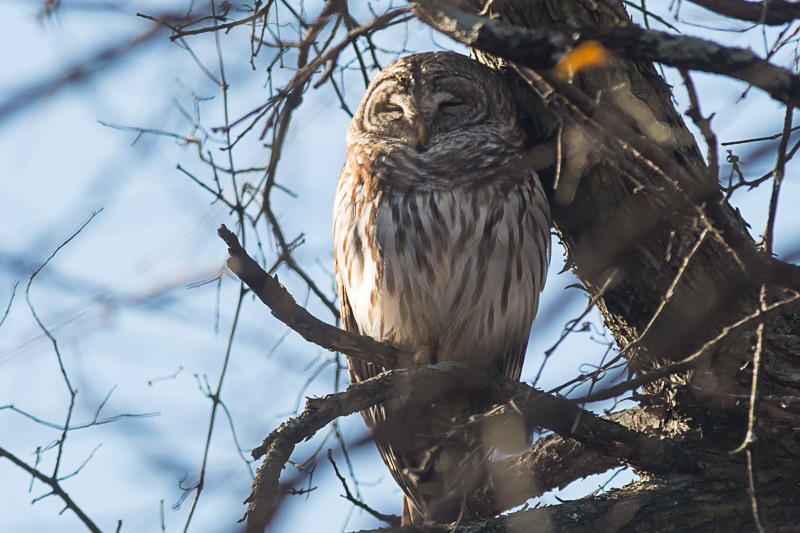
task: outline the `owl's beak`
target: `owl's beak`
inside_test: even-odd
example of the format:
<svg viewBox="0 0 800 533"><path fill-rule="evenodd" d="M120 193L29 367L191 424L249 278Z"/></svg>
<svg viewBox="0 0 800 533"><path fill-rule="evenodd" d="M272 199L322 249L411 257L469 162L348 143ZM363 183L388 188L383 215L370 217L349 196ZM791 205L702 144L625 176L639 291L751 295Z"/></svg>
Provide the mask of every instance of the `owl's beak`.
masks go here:
<svg viewBox="0 0 800 533"><path fill-rule="evenodd" d="M424 117L417 117L416 121L417 136L418 134L416 148L419 151L423 151L427 148L429 140L429 133L426 122Z"/></svg>

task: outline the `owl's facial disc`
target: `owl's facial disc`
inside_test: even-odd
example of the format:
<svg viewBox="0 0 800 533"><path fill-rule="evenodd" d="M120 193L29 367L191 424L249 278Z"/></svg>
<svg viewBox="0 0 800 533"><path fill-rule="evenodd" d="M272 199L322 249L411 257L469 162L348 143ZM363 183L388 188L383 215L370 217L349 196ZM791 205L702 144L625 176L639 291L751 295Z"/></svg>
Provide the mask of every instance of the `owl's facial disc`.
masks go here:
<svg viewBox="0 0 800 533"><path fill-rule="evenodd" d="M485 94L475 84L473 79L461 73L419 72L412 77L389 77L378 82L371 90L365 105L362 125L368 133L409 145L421 152L451 136L487 121L489 103Z"/></svg>

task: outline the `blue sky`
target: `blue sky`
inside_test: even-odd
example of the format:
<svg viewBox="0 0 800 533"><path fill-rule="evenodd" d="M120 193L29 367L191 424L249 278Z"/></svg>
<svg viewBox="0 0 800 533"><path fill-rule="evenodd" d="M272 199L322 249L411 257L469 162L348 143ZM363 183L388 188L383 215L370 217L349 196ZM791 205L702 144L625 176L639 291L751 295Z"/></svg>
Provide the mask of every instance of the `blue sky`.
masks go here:
<svg viewBox="0 0 800 533"><path fill-rule="evenodd" d="M215 278L223 267L227 250L215 234L219 224L236 224L228 210L175 168L178 164L210 183L212 176L197 160L197 149L165 136L144 136L103 126L102 122L189 134L191 125L178 106L193 114L192 92L200 98L201 123L209 128L224 122L220 91L184 49L169 43L166 33L98 75L42 97L0 120L0 299L4 309L16 280L21 281L6 321L0 328L0 406L12 405L49 422L62 425L69 399L53 346L35 322L23 292L31 273L94 212L103 209L36 277L29 297L40 319L54 335L77 395L74 423L89 422L108 395L99 419L125 414L149 415L70 432L61 471L68 474L90 458L79 474L63 482L64 487L105 532L123 520L123 531L159 531L162 500L167 531L183 531L190 504L171 509L181 496L180 481L190 484L198 477L212 405L201 391L219 380L238 295L238 281L224 273L220 283L197 284ZM244 455L297 408L299 397L332 392L335 376L330 354L308 344L273 318L259 302L246 298L222 394ZM296 114L279 167L278 181L298 196L275 191L272 202L288 238L305 237L294 256L330 298L334 297L331 278L331 207L337 176L344 159L344 134L349 121L328 85L307 92ZM134 15L168 9L165 3L129 1L107 10L65 0L56 15L37 20L38 2L2 2L6 30L0 34L0 103L41 83L106 46L125 41L146 30L150 23ZM250 470L239 453L227 420L221 417L212 436L206 485L190 530L200 532L234 531L250 486ZM703 113L717 113L713 123L721 142L778 133L784 111L753 88L742 101L743 84L696 73ZM47 490L19 469L0 459L0 531L84 531L77 519L55 497L29 504ZM342 490L324 459L314 476L311 494L292 498L275 527L291 523L293 530L331 532L379 525L338 497ZM522 376L529 381L538 372L543 352L555 342L567 320L578 315L587 301L569 273L558 275L563 266L562 250L554 240L552 265ZM255 72L249 66L248 32L234 32L222 38L232 117L239 117L268 97L263 63ZM590 317L597 328L568 338L545 369L543 384L558 385L602 357L607 339L595 314ZM370 443L353 449L352 456L365 501L382 511L399 513L400 495ZM0 445L33 465L36 449L52 443L61 434L8 409L0 410ZM685 4L680 19L718 29L678 23L670 13L661 14L683 32L765 52L761 31L731 32L733 25ZM800 213L792 204L800 193L791 163L778 215L777 254L795 253ZM379 42L388 49L431 50L439 44L459 48L417 23L384 33ZM758 237L766 220L767 187L733 197ZM333 317L295 274L279 269L280 281L314 314L332 323ZM264 165L270 156L253 135L233 151L239 168ZM217 73L214 38L206 34L188 41L199 60ZM736 150L751 177L768 171L773 159L755 157L750 145ZM343 433L354 443L367 434L359 417L340 420ZM358 74L347 76L347 102L354 108L364 88ZM680 111L688 100L676 72L666 69ZM561 495L575 498L593 491L602 481L591 480ZM322 442L319 438L299 446L294 458L302 460ZM262 222L259 229L269 264L276 255ZM223 161L218 135L203 147ZM275 87L291 77L292 70L275 68ZM774 62L791 67L792 54L785 49ZM42 470L53 469L54 451L44 454ZM341 461L339 446L331 439L326 443ZM358 21L368 20L368 13L353 10ZM729 173L722 149L722 175ZM319 371L318 377L304 390L307 379ZM185 2L168 4L185 10ZM306 6L316 14L318 2Z"/></svg>

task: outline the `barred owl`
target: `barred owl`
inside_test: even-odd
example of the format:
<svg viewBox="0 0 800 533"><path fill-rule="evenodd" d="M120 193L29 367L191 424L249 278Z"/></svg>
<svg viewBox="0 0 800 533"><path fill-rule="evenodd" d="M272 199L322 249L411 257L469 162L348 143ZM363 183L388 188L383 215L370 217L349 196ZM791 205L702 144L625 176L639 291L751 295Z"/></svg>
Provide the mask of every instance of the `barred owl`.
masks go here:
<svg viewBox="0 0 800 533"><path fill-rule="evenodd" d="M346 133L347 158L338 183L334 209L335 274L344 328L414 352L420 365L446 361L465 362L518 379L549 260L549 208L539 180L523 149L524 138L509 91L494 71L462 55L446 52L409 55L387 66L370 84ZM374 407L363 415L387 466L404 492L403 523L450 522L470 515L466 497L474 490L494 445L480 434L443 437L457 424L492 407L482 399L464 394L445 395L418 412L404 414L401 400ZM354 383L376 375L385 369L354 359L348 359L349 375Z"/></svg>

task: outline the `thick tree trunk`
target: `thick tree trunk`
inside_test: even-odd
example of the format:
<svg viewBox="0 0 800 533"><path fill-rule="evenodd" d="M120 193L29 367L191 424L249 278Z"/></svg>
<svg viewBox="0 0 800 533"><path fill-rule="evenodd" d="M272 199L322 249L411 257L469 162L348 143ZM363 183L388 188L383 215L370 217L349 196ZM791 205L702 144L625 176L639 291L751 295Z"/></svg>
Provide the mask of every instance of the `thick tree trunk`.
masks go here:
<svg viewBox="0 0 800 533"><path fill-rule="evenodd" d="M709 172L695 141L671 103L669 88L651 65L615 58L608 66L579 73L569 86L543 72L540 76L475 49L478 59L506 73L524 109L538 115L531 118L531 135L547 134L560 119L564 159L552 200L556 228L569 253L575 273L597 299L604 320L636 374L687 358L738 320L758 311L760 283L765 283L767 305L784 297L783 286L797 288L797 278L784 285L757 268L762 258L739 216L720 195L716 172ZM748 452L730 453L746 440L757 323L737 330L687 365L687 371L647 384L640 394L643 425L634 429L683 443L697 459L695 472L655 476L643 471L641 481L608 494L549 508L528 511L466 531L623 531L694 531L706 528L722 531L755 531L753 505L756 500L772 531L796 531L800 526L800 401L800 324L796 311L787 312L765 324L755 436ZM489 3L488 12L515 26L567 28L623 25L621 4L591 0L515 0ZM549 98L551 111L565 107L563 117L542 115L542 88L556 90ZM747 456L756 462L757 501L748 491ZM592 112L591 104L611 112L616 124ZM630 131L649 152L631 149ZM677 174L657 159L660 154L681 171ZM596 472L608 468L608 459L598 457ZM576 88L591 97L588 103L579 101ZM543 173L553 189L553 171ZM674 283L673 296L665 303L665 296ZM418 9L425 21L427 6ZM531 81L541 89L538 93L530 88ZM535 453L550 453L546 447Z"/></svg>
<svg viewBox="0 0 800 533"><path fill-rule="evenodd" d="M741 219L720 194L716 148L712 135L708 166L672 102L670 88L643 57L747 80L789 106L800 102L800 78L743 50L733 50L696 39L685 40L632 27L618 0L412 0L413 13L432 27L472 47L478 59L499 70L509 82L525 116L532 156L549 188L556 229L569 255L570 264L597 304L632 375L627 381L611 385L599 383L582 403L634 393L638 407L600 419L575 403L496 376L474 376L475 382L439 367L392 371L352 386L345 392L309 401L305 411L273 432L253 456L265 456L248 499L248 530L261 531L267 523L279 493L279 476L295 445L340 415L374 405L395 394L392 383L405 380L437 395L452 388L472 392L495 382L488 393L501 407L472 424L493 423L508 415L555 431L519 456L493 462L488 481L465 503L480 516L494 516L550 489L623 464L636 468L642 479L624 488L573 502L455 526L415 526L383 531L696 531L701 529L797 531L800 520L800 393L800 267L776 261L758 249ZM278 283L248 258L233 236L221 233L231 247L230 267L285 322L319 345L392 368L411 354L327 328L298 307ZM568 50L597 39L614 55L598 68L580 69L571 79ZM627 50L621 43L653 43L657 50ZM695 108L689 116L702 127L704 122ZM427 387L423 375L439 385ZM419 393L422 403L435 400Z"/></svg>

